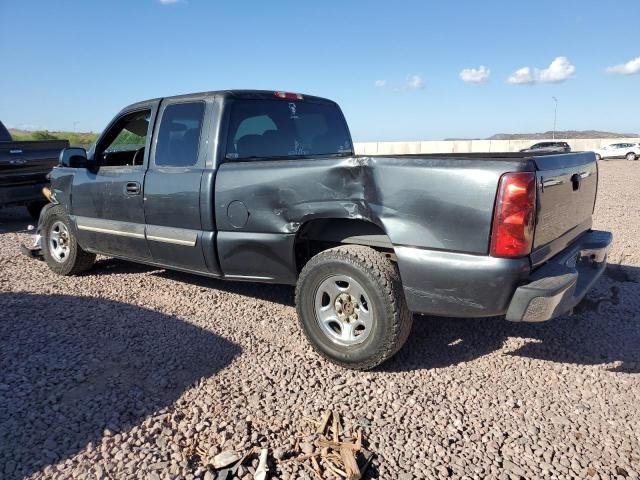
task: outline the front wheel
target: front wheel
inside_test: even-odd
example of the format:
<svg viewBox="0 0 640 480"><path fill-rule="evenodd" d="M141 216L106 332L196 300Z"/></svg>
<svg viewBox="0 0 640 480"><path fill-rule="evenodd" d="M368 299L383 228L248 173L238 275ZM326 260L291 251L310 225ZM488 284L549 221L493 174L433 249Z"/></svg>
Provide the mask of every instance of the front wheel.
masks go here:
<svg viewBox="0 0 640 480"><path fill-rule="evenodd" d="M96 256L83 250L77 242L67 215L62 207L58 205L48 209L44 215L41 227L42 243L42 250L43 256L49 268L57 274L66 276L79 274L90 269L95 261Z"/></svg>
<svg viewBox="0 0 640 480"><path fill-rule="evenodd" d="M635 153L631 152L628 152L626 156L626 160L631 161L637 160L636 159L637 157Z"/></svg>
<svg viewBox="0 0 640 480"><path fill-rule="evenodd" d="M342 246L321 252L310 260L302 270L296 287L296 306L300 324L306 336L316 351L329 360L346 368L366 370L376 367L394 355L405 343L411 330L412 316L406 305L399 274L395 265L381 253L365 246Z"/></svg>

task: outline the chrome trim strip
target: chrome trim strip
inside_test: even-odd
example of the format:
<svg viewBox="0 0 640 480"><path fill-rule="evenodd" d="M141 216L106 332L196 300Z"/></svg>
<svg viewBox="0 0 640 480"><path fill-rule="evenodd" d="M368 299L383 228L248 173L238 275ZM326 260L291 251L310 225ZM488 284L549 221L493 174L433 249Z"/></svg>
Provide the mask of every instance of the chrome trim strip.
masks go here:
<svg viewBox="0 0 640 480"><path fill-rule="evenodd" d="M186 246L195 247L200 231L188 229L172 227L152 225L147 225L145 231L147 240Z"/></svg>
<svg viewBox="0 0 640 480"><path fill-rule="evenodd" d="M113 235L144 239L145 238L144 229L144 225L135 223L101 219L77 216L75 220L78 230L88 231Z"/></svg>
<svg viewBox="0 0 640 480"><path fill-rule="evenodd" d="M144 238L143 234L134 233L102 228L83 225L78 225L78 230L90 231L94 232L110 234L124 236L136 238Z"/></svg>
<svg viewBox="0 0 640 480"><path fill-rule="evenodd" d="M191 246L195 246L196 240L190 241L192 240L185 240L163 237L155 236L147 234L146 239L160 242L180 245Z"/></svg>
<svg viewBox="0 0 640 480"><path fill-rule="evenodd" d="M75 217L76 225L79 230L115 235L171 244L192 247L196 246L198 237L202 231L171 227L139 224L137 223L101 219L86 217Z"/></svg>
<svg viewBox="0 0 640 480"><path fill-rule="evenodd" d="M225 278L236 279L257 280L273 280L273 277L257 276L236 275L230 274L232 275L224 275Z"/></svg>

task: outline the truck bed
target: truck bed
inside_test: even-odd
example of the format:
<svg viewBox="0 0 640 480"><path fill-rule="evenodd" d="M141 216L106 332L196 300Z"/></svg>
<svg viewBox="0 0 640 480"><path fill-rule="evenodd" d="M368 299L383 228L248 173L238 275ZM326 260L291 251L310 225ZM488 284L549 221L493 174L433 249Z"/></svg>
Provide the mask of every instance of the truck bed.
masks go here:
<svg viewBox="0 0 640 480"><path fill-rule="evenodd" d="M533 155L529 152L491 152L484 153L409 154L405 155L378 155L371 157L386 163L390 161L405 165L413 164L433 168L479 168L495 172L518 171L535 171L537 187L537 212L534 248L531 257L533 267L543 263L568 245L580 235L591 228L591 218L596 196L598 170L594 152L546 153ZM478 197L475 204L478 209L482 203ZM412 184L411 180L407 180L408 185ZM461 191L460 195L467 195Z"/></svg>
<svg viewBox="0 0 640 480"><path fill-rule="evenodd" d="M58 162L59 152L70 144L65 140L45 140L41 141L8 141L0 142L0 206L25 203L41 197L39 193L41 186L47 182L47 175Z"/></svg>

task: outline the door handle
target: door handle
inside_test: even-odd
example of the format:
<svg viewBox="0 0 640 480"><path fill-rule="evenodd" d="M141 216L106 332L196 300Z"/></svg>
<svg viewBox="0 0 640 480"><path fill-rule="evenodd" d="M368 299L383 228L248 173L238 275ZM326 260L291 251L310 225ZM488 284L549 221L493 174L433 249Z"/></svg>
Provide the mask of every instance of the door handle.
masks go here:
<svg viewBox="0 0 640 480"><path fill-rule="evenodd" d="M28 160L20 159L12 159L8 162L12 165L22 165L28 162L26 161Z"/></svg>
<svg viewBox="0 0 640 480"><path fill-rule="evenodd" d="M141 184L138 182L127 182L125 188L125 193L128 195L139 195L141 190Z"/></svg>

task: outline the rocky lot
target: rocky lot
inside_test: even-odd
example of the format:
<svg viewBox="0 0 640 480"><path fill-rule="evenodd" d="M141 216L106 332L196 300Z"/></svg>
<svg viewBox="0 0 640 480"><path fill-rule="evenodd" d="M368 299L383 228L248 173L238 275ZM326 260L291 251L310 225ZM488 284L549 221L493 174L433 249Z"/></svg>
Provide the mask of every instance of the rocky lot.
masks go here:
<svg viewBox="0 0 640 480"><path fill-rule="evenodd" d="M245 451L254 446L270 447L270 478L317 478L296 462L278 464L274 457L286 456L300 440L309 442L309 418L318 418L326 408L340 413L347 429L362 429L367 447L376 454L367 476L384 479L437 478L619 478L640 478L640 162L603 161L594 226L614 231L615 240L606 274L575 315L539 325L517 325L498 319L452 319L416 317L412 336L403 351L377 371L363 373L344 370L322 360L305 342L296 324L291 287L223 282L102 258L90 274L73 278L56 277L42 263L19 256L19 243L28 241L28 217L19 209L0 210L0 477L7 480L22 478L214 478L193 453L195 447L212 456L223 450ZM249 460L237 473L240 478L252 478L258 459ZM619 289L619 304L609 302L611 286Z"/></svg>

